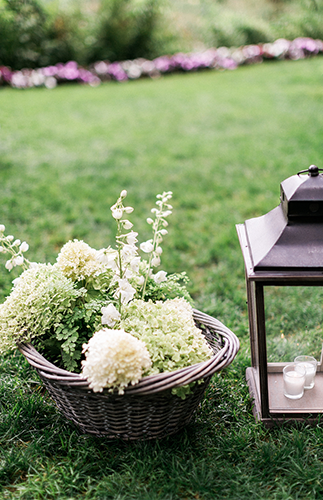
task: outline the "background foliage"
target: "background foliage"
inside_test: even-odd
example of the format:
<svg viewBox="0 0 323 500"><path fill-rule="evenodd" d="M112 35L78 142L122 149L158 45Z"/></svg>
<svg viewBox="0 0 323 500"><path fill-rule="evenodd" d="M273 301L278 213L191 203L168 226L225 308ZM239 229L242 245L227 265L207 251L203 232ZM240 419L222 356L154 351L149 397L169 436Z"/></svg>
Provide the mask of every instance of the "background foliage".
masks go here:
<svg viewBox="0 0 323 500"><path fill-rule="evenodd" d="M200 50L207 47L236 46L273 41L282 37L292 39L301 36L323 39L323 0L218 0L64 0L0 0L0 64L16 69L41 67L74 60L83 65L89 65L99 60L119 61L141 57L151 59L160 55L181 51Z"/></svg>

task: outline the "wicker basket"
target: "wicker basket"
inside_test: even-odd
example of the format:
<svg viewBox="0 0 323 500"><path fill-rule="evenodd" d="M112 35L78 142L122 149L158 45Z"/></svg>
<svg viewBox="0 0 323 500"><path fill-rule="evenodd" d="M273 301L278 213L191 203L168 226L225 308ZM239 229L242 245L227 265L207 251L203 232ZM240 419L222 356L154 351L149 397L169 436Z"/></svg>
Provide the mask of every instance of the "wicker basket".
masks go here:
<svg viewBox="0 0 323 500"><path fill-rule="evenodd" d="M143 378L137 385L126 388L124 395L112 394L105 390L101 393L95 393L90 389L87 380L80 375L58 368L47 360L30 344L20 344L19 349L31 365L35 368L58 407L65 417L75 423L83 432L111 438L120 438L126 440L139 440L158 438L173 434L189 423L213 374L229 365L235 357L239 348L239 342L236 336L219 321L194 309L194 318L197 326L202 330L214 353L211 359L170 373L163 373ZM192 389L192 393L183 400L179 397L171 394L171 389L191 383L197 382Z"/></svg>

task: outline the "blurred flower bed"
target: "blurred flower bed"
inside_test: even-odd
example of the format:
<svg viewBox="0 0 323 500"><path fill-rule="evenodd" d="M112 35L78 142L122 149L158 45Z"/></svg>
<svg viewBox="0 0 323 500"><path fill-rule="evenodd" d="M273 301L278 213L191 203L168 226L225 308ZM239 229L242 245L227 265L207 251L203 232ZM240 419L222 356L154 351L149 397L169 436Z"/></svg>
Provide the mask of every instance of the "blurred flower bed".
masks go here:
<svg viewBox="0 0 323 500"><path fill-rule="evenodd" d="M284 39L279 39L272 43L245 46L237 48L228 48L224 47L208 49L202 52L180 53L169 56L163 56L150 60L142 58L118 62L100 61L88 68L81 67L74 61L36 69L25 69L18 71L13 71L9 68L4 66L0 67L0 85L8 85L15 88L25 88L45 86L50 89L54 88L59 84L70 82L88 84L92 86L98 86L101 82L114 81L120 82L145 77L154 79L166 74L177 72L188 72L206 69L218 70L236 69L239 65L260 63L265 60L280 59L297 60L316 55L323 52L323 41L310 38L297 38L292 41Z"/></svg>

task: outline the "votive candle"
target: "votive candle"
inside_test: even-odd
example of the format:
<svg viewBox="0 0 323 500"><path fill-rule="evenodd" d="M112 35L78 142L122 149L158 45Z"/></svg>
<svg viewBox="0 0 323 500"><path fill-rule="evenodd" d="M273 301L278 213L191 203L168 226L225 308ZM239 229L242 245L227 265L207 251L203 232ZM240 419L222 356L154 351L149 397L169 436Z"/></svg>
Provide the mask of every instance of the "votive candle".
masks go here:
<svg viewBox="0 0 323 500"><path fill-rule="evenodd" d="M297 356L294 361L297 365L304 367L306 372L305 377L305 384L304 388L306 389L310 389L314 387L315 383L315 377L317 366L317 361L314 357L310 356L300 355L302 356Z"/></svg>
<svg viewBox="0 0 323 500"><path fill-rule="evenodd" d="M286 365L283 370L284 394L287 398L294 399L298 399L302 397L304 393L305 378L306 372L304 367L294 363L295 364Z"/></svg>

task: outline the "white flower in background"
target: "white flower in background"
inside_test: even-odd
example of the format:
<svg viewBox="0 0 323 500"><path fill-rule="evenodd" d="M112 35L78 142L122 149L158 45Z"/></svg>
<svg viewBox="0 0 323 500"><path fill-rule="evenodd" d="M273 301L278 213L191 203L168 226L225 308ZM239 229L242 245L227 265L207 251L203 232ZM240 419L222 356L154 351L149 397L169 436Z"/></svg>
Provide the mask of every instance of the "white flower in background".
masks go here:
<svg viewBox="0 0 323 500"><path fill-rule="evenodd" d="M14 267L16 266L20 266L22 265L24 261L24 257L20 255L17 256L12 259L12 262Z"/></svg>
<svg viewBox="0 0 323 500"><path fill-rule="evenodd" d="M152 276L155 282L155 283L160 284L162 282L167 281L167 272L163 271L159 271L159 272Z"/></svg>
<svg viewBox="0 0 323 500"><path fill-rule="evenodd" d="M153 246L153 240L149 240L140 244L140 248L143 252L148 253L152 252L154 247Z"/></svg>
<svg viewBox="0 0 323 500"><path fill-rule="evenodd" d="M104 265L108 268L114 270L118 269L117 268L117 263L116 263L118 256L118 252L115 250L109 247L110 248L104 249L104 248L97 251L96 258L100 263Z"/></svg>
<svg viewBox="0 0 323 500"><path fill-rule="evenodd" d="M132 278L133 278L134 274L132 270L130 268L126 268L123 273L123 278L128 280Z"/></svg>
<svg viewBox="0 0 323 500"><path fill-rule="evenodd" d="M130 262L130 266L133 273L138 274L139 272L139 267L141 259L140 257L134 257Z"/></svg>
<svg viewBox="0 0 323 500"><path fill-rule="evenodd" d="M127 192L126 190L122 190L120 194L120 196L117 201L113 206L111 206L112 215L115 220L120 221L122 218L124 212L128 214L132 213L133 209L132 207L124 207L123 204L123 199L127 196Z"/></svg>
<svg viewBox="0 0 323 500"><path fill-rule="evenodd" d="M5 236L3 233L5 229L5 225L0 225L0 253L7 253L11 254L11 258L8 259L5 265L6 269L10 271L17 266L22 266L26 270L30 266L30 262L21 254L29 249L29 245L25 242L21 243L21 239L15 239L13 235Z"/></svg>
<svg viewBox="0 0 323 500"><path fill-rule="evenodd" d="M8 260L5 265L5 268L9 271L11 271L12 270L14 266L12 260Z"/></svg>
<svg viewBox="0 0 323 500"><path fill-rule="evenodd" d="M139 235L137 234L139 233L132 231L126 235L126 238L128 245L136 245L134 244L138 241L136 237Z"/></svg>
<svg viewBox="0 0 323 500"><path fill-rule="evenodd" d="M124 229L127 230L131 229L133 226L133 225L129 220L125 219L125 220L120 221L122 224Z"/></svg>
<svg viewBox="0 0 323 500"><path fill-rule="evenodd" d="M125 279L119 279L118 281L118 285L119 285L115 293L115 298L120 298L122 304L128 304L133 298L136 292L135 288L132 287L128 280L124 278Z"/></svg>
<svg viewBox="0 0 323 500"><path fill-rule="evenodd" d="M115 208L110 210L112 210L112 215L114 219L119 220L122 218L123 214L123 210L120 208Z"/></svg>
<svg viewBox="0 0 323 500"><path fill-rule="evenodd" d="M151 266L153 267L157 267L159 266L161 261L159 256L154 256L151 260Z"/></svg>
<svg viewBox="0 0 323 500"><path fill-rule="evenodd" d="M109 306L103 307L101 309L102 316L101 321L101 323L110 327L114 327L117 322L121 319L121 315L114 305L112 304L107 305Z"/></svg>
<svg viewBox="0 0 323 500"><path fill-rule="evenodd" d="M142 287L144 284L145 280L144 276L140 275L142 276L137 276L136 279L137 286Z"/></svg>
<svg viewBox="0 0 323 500"><path fill-rule="evenodd" d="M95 333L88 343L83 345L83 351L86 355L86 359L82 363L82 374L89 382L90 387L95 392L102 392L104 388L118 389L119 394L124 394L124 388L130 384L135 385L142 377L143 373L151 367L151 361L149 353L144 343L123 330L111 330L105 328Z"/></svg>
<svg viewBox="0 0 323 500"><path fill-rule="evenodd" d="M21 243L20 247L20 251L23 253L27 251L28 251L29 247L29 246L25 241Z"/></svg>
<svg viewBox="0 0 323 500"><path fill-rule="evenodd" d="M122 259L124 263L127 263L131 261L137 254L137 249L135 245L124 244L122 247L121 252Z"/></svg>

